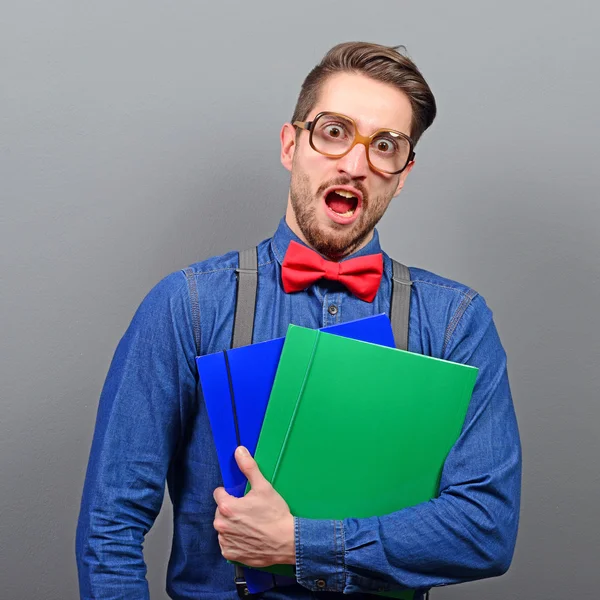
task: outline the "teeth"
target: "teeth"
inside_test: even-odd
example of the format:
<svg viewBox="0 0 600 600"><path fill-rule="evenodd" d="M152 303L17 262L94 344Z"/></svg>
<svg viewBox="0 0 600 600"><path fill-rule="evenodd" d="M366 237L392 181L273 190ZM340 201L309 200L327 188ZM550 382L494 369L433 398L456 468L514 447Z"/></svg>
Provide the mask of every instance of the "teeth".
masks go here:
<svg viewBox="0 0 600 600"><path fill-rule="evenodd" d="M347 198L356 198L356 196L350 192L345 190L337 189L339 190L335 190L335 194L336 193L341 196Z"/></svg>

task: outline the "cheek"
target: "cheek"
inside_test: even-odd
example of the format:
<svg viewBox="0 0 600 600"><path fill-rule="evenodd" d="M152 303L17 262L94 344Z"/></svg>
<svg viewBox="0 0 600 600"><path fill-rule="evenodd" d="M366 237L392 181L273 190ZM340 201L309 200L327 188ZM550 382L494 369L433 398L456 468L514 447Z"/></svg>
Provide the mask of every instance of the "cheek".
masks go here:
<svg viewBox="0 0 600 600"><path fill-rule="evenodd" d="M319 188L323 183L331 180L336 177L335 172L330 172L331 168L329 164L323 160L327 161L326 157L323 157L311 150L312 155L302 156L298 156L298 159L294 161L294 170L293 175L300 179L308 189L311 194L316 194Z"/></svg>
<svg viewBox="0 0 600 600"><path fill-rule="evenodd" d="M377 200L377 205L386 205L393 196L396 190L398 182L397 178L383 179L381 178L371 186L371 198Z"/></svg>
<svg viewBox="0 0 600 600"><path fill-rule="evenodd" d="M321 180L328 177L331 178L332 173L335 173L333 161L311 150L310 152L305 158L304 162L306 171L314 181Z"/></svg>

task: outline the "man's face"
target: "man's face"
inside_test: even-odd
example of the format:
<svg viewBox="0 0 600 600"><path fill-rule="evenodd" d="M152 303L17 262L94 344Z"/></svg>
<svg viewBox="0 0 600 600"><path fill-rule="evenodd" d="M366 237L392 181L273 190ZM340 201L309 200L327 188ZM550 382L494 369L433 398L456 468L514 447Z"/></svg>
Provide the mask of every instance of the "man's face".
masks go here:
<svg viewBox="0 0 600 600"><path fill-rule="evenodd" d="M359 143L346 155L340 158L330 158L316 152L309 144L309 132L302 130L297 137L295 128L289 123L283 126L281 134L282 148L281 161L292 172L286 220L291 229L302 239L321 254L337 260L363 247L372 237L373 229L384 213L392 198L399 193L413 163L398 175L383 174L372 169L368 164L365 145ZM319 112L329 111L343 114L354 119L361 134L367 136L379 129L393 129L409 135L412 116L412 110L407 96L392 86L359 74L342 73L330 77L323 86L317 103L306 119L310 122Z"/></svg>

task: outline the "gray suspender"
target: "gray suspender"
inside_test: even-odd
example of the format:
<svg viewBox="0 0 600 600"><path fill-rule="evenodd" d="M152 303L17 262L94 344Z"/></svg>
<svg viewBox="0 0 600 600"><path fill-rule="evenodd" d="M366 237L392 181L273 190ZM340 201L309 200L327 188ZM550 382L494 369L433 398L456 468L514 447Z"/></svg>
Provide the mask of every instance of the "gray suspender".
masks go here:
<svg viewBox="0 0 600 600"><path fill-rule="evenodd" d="M239 253L239 266L236 271L238 276L238 285L235 315L234 319L232 343L233 348L251 344L253 331L258 279L257 272L258 267L257 248L253 248ZM409 271L406 266L393 260L392 291L391 299L390 318L397 348L407 351L411 284Z"/></svg>
<svg viewBox="0 0 600 600"><path fill-rule="evenodd" d="M257 248L253 248L239 252L239 265L236 271L238 280L237 297L232 342L232 347L235 348L251 344L253 331L258 278L257 269L258 269Z"/></svg>
<svg viewBox="0 0 600 600"><path fill-rule="evenodd" d="M258 283L258 270L257 247L239 252L239 261L237 271L237 293L232 340L232 349L251 344L253 335L256 299ZM250 594L247 587L243 568L239 564L234 564L234 581L239 598L251 598L259 597L263 594Z"/></svg>
<svg viewBox="0 0 600 600"><path fill-rule="evenodd" d="M395 341L397 349L408 350L409 317L411 288L412 284L408 268L402 264L392 259L393 272L392 275L392 289L390 313L390 318Z"/></svg>

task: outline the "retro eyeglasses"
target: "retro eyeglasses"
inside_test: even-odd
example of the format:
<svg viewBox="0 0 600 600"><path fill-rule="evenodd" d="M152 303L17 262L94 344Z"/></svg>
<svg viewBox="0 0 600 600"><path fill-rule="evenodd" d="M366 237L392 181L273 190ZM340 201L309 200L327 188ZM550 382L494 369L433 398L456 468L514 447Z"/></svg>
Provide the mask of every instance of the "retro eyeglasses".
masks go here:
<svg viewBox="0 0 600 600"><path fill-rule="evenodd" d="M297 128L306 130L310 132L309 142L311 147L322 155L332 158L340 158L349 153L356 144L363 144L366 149L366 155L368 163L374 170L387 174L400 174L414 158L415 154L413 150L414 144L410 137L398 131L385 129L380 129L369 136L361 135L354 120L347 116L332 112L321 112L311 121L296 121L292 124Z"/></svg>

